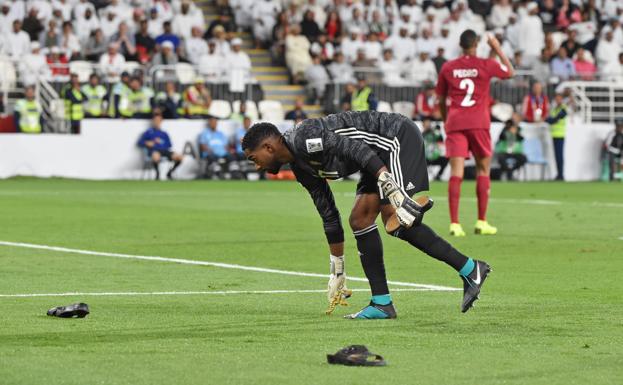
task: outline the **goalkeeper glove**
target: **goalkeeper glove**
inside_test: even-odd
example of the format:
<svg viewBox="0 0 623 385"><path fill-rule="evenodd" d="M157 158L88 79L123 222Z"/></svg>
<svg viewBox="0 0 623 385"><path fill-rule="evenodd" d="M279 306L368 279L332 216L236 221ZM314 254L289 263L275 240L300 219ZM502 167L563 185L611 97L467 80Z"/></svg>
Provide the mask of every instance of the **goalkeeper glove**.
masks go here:
<svg viewBox="0 0 623 385"><path fill-rule="evenodd" d="M343 306L347 306L346 298L349 298L353 292L345 287L346 278L344 268L344 256L339 257L331 255L330 258L330 278L328 284L327 296L329 303L328 309L326 310L326 314L329 315L334 311L338 304Z"/></svg>
<svg viewBox="0 0 623 385"><path fill-rule="evenodd" d="M388 221L385 229L389 232L394 231L400 226L408 228L419 225L422 221L424 213L432 207L433 201L426 197L421 197L416 201L410 198L404 190L397 183L389 172L383 171L378 178L378 185L386 198L387 197L390 203L396 209L396 218L399 223L389 223L393 221Z"/></svg>

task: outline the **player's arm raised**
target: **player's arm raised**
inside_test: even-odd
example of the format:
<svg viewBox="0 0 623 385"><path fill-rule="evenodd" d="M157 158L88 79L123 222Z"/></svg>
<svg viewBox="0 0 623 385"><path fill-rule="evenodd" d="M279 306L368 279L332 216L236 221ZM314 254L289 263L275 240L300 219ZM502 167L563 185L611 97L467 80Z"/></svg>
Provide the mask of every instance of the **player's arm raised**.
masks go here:
<svg viewBox="0 0 623 385"><path fill-rule="evenodd" d="M505 54L501 48L500 44L496 37L493 34L489 33L487 35L487 42L490 47L500 59L506 70L505 76L504 77L509 78L514 76L514 68L511 62Z"/></svg>

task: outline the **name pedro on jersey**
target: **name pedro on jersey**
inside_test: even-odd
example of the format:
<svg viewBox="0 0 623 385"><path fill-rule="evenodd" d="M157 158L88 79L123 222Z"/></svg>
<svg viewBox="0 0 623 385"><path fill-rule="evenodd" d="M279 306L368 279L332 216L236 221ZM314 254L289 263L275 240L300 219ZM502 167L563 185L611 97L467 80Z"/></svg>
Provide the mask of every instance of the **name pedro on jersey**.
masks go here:
<svg viewBox="0 0 623 385"><path fill-rule="evenodd" d="M453 72L453 77L456 78L474 78L478 76L478 69L454 69Z"/></svg>

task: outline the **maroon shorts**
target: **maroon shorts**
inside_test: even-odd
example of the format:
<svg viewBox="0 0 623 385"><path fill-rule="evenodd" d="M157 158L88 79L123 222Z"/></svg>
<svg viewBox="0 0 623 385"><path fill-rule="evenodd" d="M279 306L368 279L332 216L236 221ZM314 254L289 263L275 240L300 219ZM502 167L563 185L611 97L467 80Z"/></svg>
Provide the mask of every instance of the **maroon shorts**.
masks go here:
<svg viewBox="0 0 623 385"><path fill-rule="evenodd" d="M445 143L446 149L446 158L457 157L469 158L469 153L479 157L487 157L492 155L491 137L488 129L468 129L462 130L452 131L446 134L446 139Z"/></svg>

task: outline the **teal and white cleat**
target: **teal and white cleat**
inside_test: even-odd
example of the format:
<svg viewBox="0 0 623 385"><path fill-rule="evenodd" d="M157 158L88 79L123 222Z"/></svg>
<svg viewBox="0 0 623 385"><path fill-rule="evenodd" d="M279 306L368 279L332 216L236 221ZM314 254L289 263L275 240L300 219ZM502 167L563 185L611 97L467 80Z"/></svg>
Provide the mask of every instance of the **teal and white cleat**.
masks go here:
<svg viewBox="0 0 623 385"><path fill-rule="evenodd" d="M353 314L347 315L343 318L350 319L393 319L397 318L397 314L392 302L387 305L380 305L370 301L370 304L358 312Z"/></svg>

